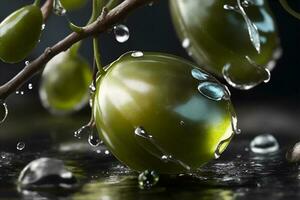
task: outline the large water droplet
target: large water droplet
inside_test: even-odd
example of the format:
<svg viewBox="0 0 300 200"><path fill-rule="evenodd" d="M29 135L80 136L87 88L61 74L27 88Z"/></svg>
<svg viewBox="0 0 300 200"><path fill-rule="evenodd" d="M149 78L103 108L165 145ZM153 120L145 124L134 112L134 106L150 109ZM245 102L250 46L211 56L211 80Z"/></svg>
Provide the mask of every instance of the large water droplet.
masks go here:
<svg viewBox="0 0 300 200"><path fill-rule="evenodd" d="M72 173L65 168L63 161L57 159L49 158L40 158L29 163L21 172L18 179L19 186L22 188L26 188L49 187L55 187L59 186L60 187L69 188L73 186L77 182L75 178Z"/></svg>
<svg viewBox="0 0 300 200"><path fill-rule="evenodd" d="M139 177L138 178L139 187L142 189L149 189L156 185L159 181L159 175L154 171L148 170L143 171L145 172L140 173Z"/></svg>
<svg viewBox="0 0 300 200"><path fill-rule="evenodd" d="M200 83L198 87L199 92L204 96L212 100L219 101L223 99L227 99L230 98L229 95L223 85L219 84L220 83L210 82L202 82L204 83Z"/></svg>
<svg viewBox="0 0 300 200"><path fill-rule="evenodd" d="M273 135L269 134L264 134L257 136L251 141L250 146L251 151L255 153L262 154L267 154L277 152L279 149L279 145L276 139Z"/></svg>
<svg viewBox="0 0 300 200"><path fill-rule="evenodd" d="M59 16L64 16L66 13L66 11L63 7L60 1L61 0L54 0L53 3L53 10L54 14L58 15Z"/></svg>
<svg viewBox="0 0 300 200"><path fill-rule="evenodd" d="M17 149L17 150L21 151L25 148L26 144L23 142L18 142L16 147Z"/></svg>
<svg viewBox="0 0 300 200"><path fill-rule="evenodd" d="M249 56L245 56L245 58L250 64L256 72L257 76L259 76L259 80L254 81L246 83L240 83L240 82L235 80L233 75L231 74L232 66L232 65L228 63L224 65L223 69L222 70L223 77L227 82L230 85L235 88L243 90L248 90L258 85L263 82L267 83L268 82L269 82L271 78L271 74L269 69L265 67L257 65L254 60L252 60Z"/></svg>
<svg viewBox="0 0 300 200"><path fill-rule="evenodd" d="M191 73L194 78L200 81L204 81L208 79L209 77L209 75L203 72L198 69L192 69Z"/></svg>
<svg viewBox="0 0 300 200"><path fill-rule="evenodd" d="M115 37L118 42L123 43L127 41L128 41L129 37L130 37L130 33L128 27L124 25L121 24L119 25L114 26L113 30L115 35Z"/></svg>
<svg viewBox="0 0 300 200"><path fill-rule="evenodd" d="M8 115L8 108L6 103L0 100L0 124L4 122L6 119Z"/></svg>

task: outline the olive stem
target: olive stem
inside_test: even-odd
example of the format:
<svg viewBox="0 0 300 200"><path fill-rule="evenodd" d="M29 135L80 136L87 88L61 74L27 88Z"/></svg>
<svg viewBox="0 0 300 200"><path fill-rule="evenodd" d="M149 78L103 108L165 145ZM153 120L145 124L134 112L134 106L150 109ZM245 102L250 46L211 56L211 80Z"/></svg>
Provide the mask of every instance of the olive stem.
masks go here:
<svg viewBox="0 0 300 200"><path fill-rule="evenodd" d="M109 11L105 9L97 20L91 24L83 28L83 32L80 34L74 32L70 34L60 41L51 47L46 48L43 54L42 54L28 65L24 67L21 71L10 80L1 86L0 87L0 99L5 100L8 96L14 92L20 87L35 74L41 71L47 63L51 59L58 54L68 49L77 42L89 37L93 37L98 34L102 33L108 30L115 24L119 22L129 15L133 11L142 6L147 5L154 0L125 0L113 9Z"/></svg>
<svg viewBox="0 0 300 200"><path fill-rule="evenodd" d="M46 21L49 17L52 11L53 7L53 1L55 0L47 0L43 5L41 9L43 16L44 21Z"/></svg>
<svg viewBox="0 0 300 200"><path fill-rule="evenodd" d="M109 2L104 6L109 10L110 10L119 3L119 0L109 0Z"/></svg>
<svg viewBox="0 0 300 200"><path fill-rule="evenodd" d="M96 66L100 74L101 75L105 73L105 72L101 63L101 57L99 45L99 39L96 37L93 38L93 43L94 57L96 64Z"/></svg>
<svg viewBox="0 0 300 200"><path fill-rule="evenodd" d="M286 0L279 0L280 3L283 8L291 15L299 20L300 20L300 13L297 12L290 7Z"/></svg>

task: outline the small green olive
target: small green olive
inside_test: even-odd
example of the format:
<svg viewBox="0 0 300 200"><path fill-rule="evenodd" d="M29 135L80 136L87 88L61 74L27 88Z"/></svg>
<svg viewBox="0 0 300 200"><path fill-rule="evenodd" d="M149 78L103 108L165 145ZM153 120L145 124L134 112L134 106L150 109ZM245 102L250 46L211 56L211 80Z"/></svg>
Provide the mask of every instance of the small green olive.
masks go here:
<svg viewBox="0 0 300 200"><path fill-rule="evenodd" d="M85 5L87 1L88 0L60 0L61 5L67 10L69 11L79 9Z"/></svg>
<svg viewBox="0 0 300 200"><path fill-rule="evenodd" d="M14 63L22 61L34 48L37 44L39 40L42 28L43 21L43 17L40 8L35 5L28 5L14 12L1 22L0 27L0 59L5 62L10 63Z"/></svg>
<svg viewBox="0 0 300 200"><path fill-rule="evenodd" d="M93 112L98 132L111 152L121 161L134 170L141 171L148 169L154 170L159 173L181 173L196 169L224 151L233 135L235 120L231 120L234 114L230 99L230 94L226 87L218 82L215 78L186 60L170 55L159 53L130 52L122 56L108 67L105 74L98 77L93 106Z"/></svg>
<svg viewBox="0 0 300 200"><path fill-rule="evenodd" d="M191 0L170 0L170 8L174 24L178 35L182 42L183 46L199 65L204 65L207 70L219 76L223 76L230 84L240 89L249 89L264 81L268 81L270 77L269 71L274 67L275 61L280 55L279 41L277 35L276 25L272 14L268 6L268 2L264 0L255 1L245 0L247 1L237 0L203 0L199 1Z"/></svg>
<svg viewBox="0 0 300 200"><path fill-rule="evenodd" d="M42 77L40 88L40 97L43 105L53 113L56 114L63 114L78 110L88 102L89 96L89 84L91 83L92 77L90 67L87 61L76 54L75 55L68 51L59 54L49 61L45 68L43 72Z"/></svg>

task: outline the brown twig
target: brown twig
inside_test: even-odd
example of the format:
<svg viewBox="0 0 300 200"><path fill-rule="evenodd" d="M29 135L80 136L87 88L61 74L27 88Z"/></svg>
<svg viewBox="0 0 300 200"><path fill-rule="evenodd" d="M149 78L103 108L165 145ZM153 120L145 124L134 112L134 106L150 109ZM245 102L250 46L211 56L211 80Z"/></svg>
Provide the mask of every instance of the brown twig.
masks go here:
<svg viewBox="0 0 300 200"><path fill-rule="evenodd" d="M53 8L53 1L55 0L48 0L43 4L42 8L41 8L44 20L45 21L47 20L51 13Z"/></svg>
<svg viewBox="0 0 300 200"><path fill-rule="evenodd" d="M140 7L148 4L155 0L124 0L123 2L109 12L102 12L101 16L93 23L85 27L82 32L79 33L73 32L53 46L46 48L43 54L34 60L21 71L14 77L9 81L0 87L0 99L3 100L5 99L35 74L41 70L49 60L59 53L68 49L74 44L79 41L85 38L93 36L104 32L116 23L122 20L132 11ZM51 0L46 1L50 2Z"/></svg>

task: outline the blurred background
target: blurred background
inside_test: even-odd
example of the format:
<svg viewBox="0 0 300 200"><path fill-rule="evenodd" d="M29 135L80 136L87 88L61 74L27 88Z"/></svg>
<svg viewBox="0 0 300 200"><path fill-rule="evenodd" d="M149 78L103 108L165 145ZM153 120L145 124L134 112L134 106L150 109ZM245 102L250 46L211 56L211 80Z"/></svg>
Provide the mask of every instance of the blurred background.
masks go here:
<svg viewBox="0 0 300 200"><path fill-rule="evenodd" d="M271 81L266 84L262 84L249 91L241 91L231 88L232 96L232 100L236 107L242 125L249 128L258 126L267 131L275 131L282 126L284 120L288 120L288 127L292 126L291 130L300 130L300 126L298 127L298 117L300 94L300 67L299 51L300 43L299 31L300 29L300 21L291 16L282 8L277 0L269 0L270 5L277 21L283 54L272 73ZM127 42L122 44L117 42L114 37L113 33L108 33L100 35L101 41L101 50L103 61L105 65L116 59L122 54L130 50L153 51L159 51L174 54L191 60L183 48L174 31L170 17L168 6L168 1L161 0L156 4L139 9L122 22L130 29L130 38ZM11 112L8 120L14 118L14 112L20 111L24 114L23 110L26 109L35 112L47 113L42 107L39 101L38 93L39 75L35 77L18 90L24 91L24 95L12 94L9 98L7 103ZM38 56L46 47L54 44L66 36L70 31L67 25L67 19L63 17L52 15L46 25L40 42L37 48L28 59L28 61L32 60ZM0 5L0 20L2 20L8 15L16 9L31 2L28 0L1 0ZM11 78L25 66L24 62L16 65L7 64L0 62L0 83L3 84ZM78 11L66 14L70 20L79 25L84 25L90 17L91 5L87 4L84 8ZM81 53L92 62L92 55L91 40L87 39L81 49ZM293 8L300 11L300 1L289 1ZM28 83L33 83L33 90L28 90ZM271 126L266 126L270 123L276 127ZM88 109L83 113L89 113Z"/></svg>

